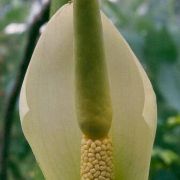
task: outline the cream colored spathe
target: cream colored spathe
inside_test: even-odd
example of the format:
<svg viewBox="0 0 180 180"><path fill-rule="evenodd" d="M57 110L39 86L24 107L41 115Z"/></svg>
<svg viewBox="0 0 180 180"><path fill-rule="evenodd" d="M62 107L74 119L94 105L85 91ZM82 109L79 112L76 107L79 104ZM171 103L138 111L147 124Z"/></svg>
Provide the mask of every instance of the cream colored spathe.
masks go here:
<svg viewBox="0 0 180 180"><path fill-rule="evenodd" d="M41 36L33 55L22 87L20 99L20 111L21 121L24 133L43 172L47 180L80 180L80 152L81 132L78 126L74 108L74 73L73 50L73 10L72 5L64 5L52 18L47 25L46 29ZM104 33L105 49L112 101L113 111L113 119L110 134L114 148L114 166L115 180L148 180L149 167L156 126L156 99L150 82L142 67L126 42L105 15L102 12L103 29Z"/></svg>

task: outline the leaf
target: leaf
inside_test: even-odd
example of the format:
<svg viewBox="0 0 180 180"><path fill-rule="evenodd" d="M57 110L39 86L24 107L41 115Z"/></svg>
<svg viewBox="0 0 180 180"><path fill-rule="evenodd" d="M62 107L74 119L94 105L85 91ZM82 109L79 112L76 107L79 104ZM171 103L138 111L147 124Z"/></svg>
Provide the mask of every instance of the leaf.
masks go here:
<svg viewBox="0 0 180 180"><path fill-rule="evenodd" d="M177 65L176 65L165 64L161 65L158 78L158 83L159 89L165 99L169 105L170 106L175 109L175 110L180 111L180 75L180 70L179 72L180 67Z"/></svg>
<svg viewBox="0 0 180 180"><path fill-rule="evenodd" d="M164 149L156 148L154 151L154 155L159 156L164 162L165 163L168 165L172 164L173 163L178 161L179 160L179 156L174 152L170 150L166 149Z"/></svg>
<svg viewBox="0 0 180 180"><path fill-rule="evenodd" d="M180 116L175 116L177 117L170 117L168 120L167 124L171 127L174 126L172 127L179 126L180 124Z"/></svg>

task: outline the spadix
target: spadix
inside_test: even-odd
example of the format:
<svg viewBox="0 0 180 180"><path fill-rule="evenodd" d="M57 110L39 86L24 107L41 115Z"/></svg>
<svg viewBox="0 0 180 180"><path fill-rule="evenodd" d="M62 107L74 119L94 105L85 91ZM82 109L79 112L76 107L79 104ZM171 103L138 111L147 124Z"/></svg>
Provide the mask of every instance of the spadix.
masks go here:
<svg viewBox="0 0 180 180"><path fill-rule="evenodd" d="M73 10L72 5L64 5L52 18L47 25L46 29L41 36L35 50L25 77L20 97L20 113L23 130L44 175L47 180L80 180L81 139L82 133L78 125L75 110L75 75L74 70L75 64L73 58ZM110 84L110 93L112 100L112 106L113 112L112 123L109 135L113 145L113 156L114 180L147 180L148 178L150 161L156 126L156 99L150 82L142 67L126 42L106 16L102 12L103 33L108 76Z"/></svg>

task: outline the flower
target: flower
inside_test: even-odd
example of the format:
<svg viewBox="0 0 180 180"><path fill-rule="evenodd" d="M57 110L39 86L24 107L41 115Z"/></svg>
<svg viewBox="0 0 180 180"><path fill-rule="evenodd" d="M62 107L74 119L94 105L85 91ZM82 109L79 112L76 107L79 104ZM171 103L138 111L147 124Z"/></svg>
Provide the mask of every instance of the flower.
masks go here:
<svg viewBox="0 0 180 180"><path fill-rule="evenodd" d="M74 75L75 63L73 59L73 39L74 35L73 28L73 11L72 4L68 4L61 8L52 18L47 25L46 29L41 36L35 50L23 83L20 98L20 112L22 128L36 158L44 175L47 180L80 180L80 166L85 166L80 161L85 157L84 153L86 149L85 145L92 146L92 149L98 146L97 141L82 135L82 132L78 125L75 107L75 90ZM156 128L156 100L154 92L148 77L127 43L106 16L102 13L103 34L107 64L108 76L110 83L110 92L112 104L113 114L111 127L107 137L101 141L102 145L112 144L113 149L109 146L111 150L106 152L113 153L112 167L115 180L147 180L148 178L151 154ZM101 165L99 160L98 165ZM104 179L108 180L108 177Z"/></svg>

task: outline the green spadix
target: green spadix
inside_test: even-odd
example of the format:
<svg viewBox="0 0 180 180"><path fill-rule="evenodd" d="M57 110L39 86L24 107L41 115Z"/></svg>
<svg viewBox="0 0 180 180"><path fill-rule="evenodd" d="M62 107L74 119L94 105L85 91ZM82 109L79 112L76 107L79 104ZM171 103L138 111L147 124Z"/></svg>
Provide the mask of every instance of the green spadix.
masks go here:
<svg viewBox="0 0 180 180"><path fill-rule="evenodd" d="M112 110L110 96L108 79L106 67L104 47L102 28L102 26L99 8L97 0L74 0L74 49L75 71L76 93L76 98L77 118L79 122L80 127L84 134L92 138L101 138L107 136L111 125L112 115Z"/></svg>
<svg viewBox="0 0 180 180"><path fill-rule="evenodd" d="M23 83L20 98L20 112L22 127L25 135L41 168L44 175L47 180L79 180L83 177L80 171L80 165L81 153L86 154L87 147L91 146L92 151L91 156L96 153L107 155L106 159L111 158L111 143L113 144L113 155L114 159L113 164L114 180L147 180L148 178L151 154L156 128L156 102L155 95L150 82L147 76L139 62L126 42L113 25L103 13L101 13L102 25L101 37L99 40L99 45L95 43L94 47L103 50L98 54L91 54L93 48L89 46L90 50L84 49L88 43L81 41L81 35L76 26L74 32L73 17L77 12L73 11L72 3L63 7L51 18L39 40L33 55ZM90 78L86 80L87 73L91 67L85 67L90 62L85 62L80 58L81 54L89 53L90 60L97 64L98 69L96 73L100 73L96 80L92 79L97 87L94 88ZM93 123L97 126L98 131L93 128L84 128L83 124L92 120L96 111L97 103L100 103L100 110L97 109L97 118L98 125L95 119ZM89 106L83 110L86 99L84 99L88 93L88 86L93 93L92 100L94 97L97 101L94 106L90 99L91 95L87 98ZM107 135L112 141L106 138L101 141L97 140L87 140L87 135L96 139ZM84 134L83 139L83 149L80 149L81 145L82 134ZM93 58L95 55L100 59L97 63ZM85 75L84 77L76 76L79 72ZM78 48L78 43L84 52L81 52ZM79 34L79 39L75 39L74 36ZM95 37L89 37L91 42ZM103 148L106 153L100 153ZM98 165L103 164L99 159ZM87 86L83 85L82 82L86 82ZM112 108L113 110L113 117L111 117ZM92 71L89 76L93 76ZM97 20L101 22L100 17ZM85 109L89 107L90 111ZM111 169L111 163L108 167ZM106 120L102 120L104 116ZM83 116L86 117L84 121ZM108 148L105 149L106 144Z"/></svg>

